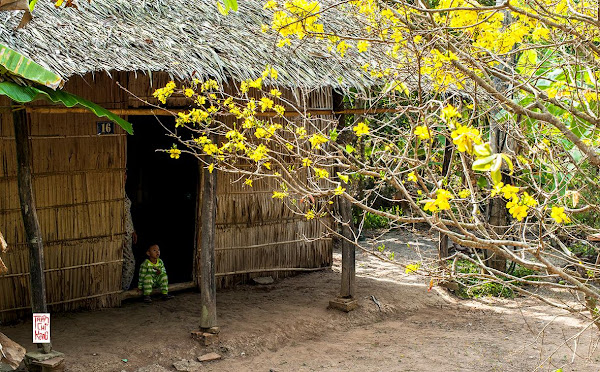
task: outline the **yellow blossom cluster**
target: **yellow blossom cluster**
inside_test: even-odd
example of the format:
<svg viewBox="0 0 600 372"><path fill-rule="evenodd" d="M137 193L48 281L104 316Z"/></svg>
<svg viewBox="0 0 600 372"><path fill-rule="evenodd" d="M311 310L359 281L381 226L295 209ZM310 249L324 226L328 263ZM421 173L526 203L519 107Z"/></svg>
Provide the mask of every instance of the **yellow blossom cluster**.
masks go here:
<svg viewBox="0 0 600 372"><path fill-rule="evenodd" d="M438 189L436 192L436 199L429 199L425 201L425 205L423 209L426 211L435 212L439 210L446 210L450 209L449 201L454 198L451 192L444 189Z"/></svg>

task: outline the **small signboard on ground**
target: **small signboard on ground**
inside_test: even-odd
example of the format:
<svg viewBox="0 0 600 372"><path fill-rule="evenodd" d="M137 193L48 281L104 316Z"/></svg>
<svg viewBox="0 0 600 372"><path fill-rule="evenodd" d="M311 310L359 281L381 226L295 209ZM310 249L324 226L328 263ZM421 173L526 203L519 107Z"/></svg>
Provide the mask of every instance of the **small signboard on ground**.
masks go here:
<svg viewBox="0 0 600 372"><path fill-rule="evenodd" d="M33 343L50 343L50 313L33 313Z"/></svg>

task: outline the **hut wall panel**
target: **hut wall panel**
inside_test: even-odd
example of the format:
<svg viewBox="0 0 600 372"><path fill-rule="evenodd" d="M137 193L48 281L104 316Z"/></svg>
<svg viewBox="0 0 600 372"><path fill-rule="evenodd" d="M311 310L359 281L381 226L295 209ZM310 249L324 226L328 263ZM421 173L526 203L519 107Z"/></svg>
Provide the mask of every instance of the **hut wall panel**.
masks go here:
<svg viewBox="0 0 600 372"><path fill-rule="evenodd" d="M282 271L287 268L312 268L329 267L332 263L332 241L327 235L326 225L331 226L332 221L327 218L307 221L303 215L295 213L281 201L272 199L272 192L280 188L274 180L266 179L255 180L252 187L245 185L242 178L230 173L220 173L217 188L217 225L215 241L217 282L218 287L226 287L248 281L252 277L269 275L275 278L280 278L296 274L298 271ZM304 95L284 89L282 97L297 102L296 97L301 97L301 105L308 108L332 108L331 90L325 89ZM310 131L328 131L334 123L331 117L314 117Z"/></svg>
<svg viewBox="0 0 600 372"><path fill-rule="evenodd" d="M115 135L96 136L96 122L102 120L93 115L83 114L57 114L49 115L32 113L31 118L31 143L33 155L34 188L37 211L44 241L47 300L52 311L65 311L83 308L92 309L119 305L121 281L124 198L124 170L126 162L126 136L120 128L116 128ZM0 277L0 321L7 321L29 313L29 295L28 253L24 233L17 190L16 163L12 122L2 115L0 126L0 226L9 246L9 251L1 256L9 268L9 273ZM108 81L106 76L98 75L94 77L74 78L67 84L67 90L110 107L122 107L125 97L120 89L113 84L103 84Z"/></svg>

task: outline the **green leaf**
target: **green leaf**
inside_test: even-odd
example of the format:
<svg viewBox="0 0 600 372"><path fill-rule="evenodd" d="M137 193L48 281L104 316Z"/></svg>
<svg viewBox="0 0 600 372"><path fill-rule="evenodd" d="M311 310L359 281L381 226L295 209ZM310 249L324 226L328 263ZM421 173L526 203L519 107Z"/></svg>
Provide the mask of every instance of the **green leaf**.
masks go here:
<svg viewBox="0 0 600 372"><path fill-rule="evenodd" d="M524 75L531 75L535 70L537 66L537 54L535 50L525 50L521 55L517 63L517 71Z"/></svg>
<svg viewBox="0 0 600 372"><path fill-rule="evenodd" d="M30 0L29 5L30 12L32 12L33 11L38 0Z"/></svg>
<svg viewBox="0 0 600 372"><path fill-rule="evenodd" d="M514 171L514 167L513 163L511 159L508 155L504 154L501 154L502 157L506 162L509 167L511 176Z"/></svg>
<svg viewBox="0 0 600 372"><path fill-rule="evenodd" d="M237 0L224 0L225 6L228 8L234 10L232 11L237 11L238 9L238 5Z"/></svg>
<svg viewBox="0 0 600 372"><path fill-rule="evenodd" d="M331 129L329 133L330 140L334 142L336 141L338 137L338 133L336 129Z"/></svg>
<svg viewBox="0 0 600 372"><path fill-rule="evenodd" d="M352 145L348 144L345 147L346 152L349 154L354 153L352 152L356 151L354 147Z"/></svg>
<svg viewBox="0 0 600 372"><path fill-rule="evenodd" d="M25 103L40 99L45 99L55 103L61 103L67 107L81 106L89 110L99 117L105 117L119 125L129 134L133 134L132 125L117 115L102 107L90 101L67 92L61 91L57 91L44 87L21 86L9 81L0 82L0 94L5 95L17 102L21 103Z"/></svg>
<svg viewBox="0 0 600 372"><path fill-rule="evenodd" d="M0 43L0 65L4 74L7 71L13 74L42 85L55 89L61 87L64 83L63 79L52 71L46 69L32 60Z"/></svg>
<svg viewBox="0 0 600 372"><path fill-rule="evenodd" d="M498 154L494 154L477 160L473 163L472 168L473 170L478 171L486 171L490 169L492 165L492 163L495 159L497 155Z"/></svg>
<svg viewBox="0 0 600 372"><path fill-rule="evenodd" d="M502 164L502 158L499 154L495 154L495 160L493 165L491 168L491 177L494 184L499 184L502 180L501 168Z"/></svg>
<svg viewBox="0 0 600 372"><path fill-rule="evenodd" d="M483 143L485 144L476 145L474 146L474 150L475 154L479 157L486 157L492 154L491 148L489 143Z"/></svg>

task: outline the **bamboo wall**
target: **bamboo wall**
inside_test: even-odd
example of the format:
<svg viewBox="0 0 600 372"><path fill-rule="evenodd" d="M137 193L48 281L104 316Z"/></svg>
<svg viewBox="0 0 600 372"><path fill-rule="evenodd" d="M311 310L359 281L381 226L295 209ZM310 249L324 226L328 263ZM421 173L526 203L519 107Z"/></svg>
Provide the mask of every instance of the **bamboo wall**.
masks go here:
<svg viewBox="0 0 600 372"><path fill-rule="evenodd" d="M332 265L332 240L326 237L326 228L323 224L331 224L329 219L308 220L302 215L295 214L280 200L271 198L273 191L280 188L275 182L264 179L255 181L252 188L240 182L233 182L240 177L230 173L219 173L217 194L216 259L217 286L224 287L245 282L252 277L269 276L280 278L298 273L300 269L328 267ZM283 90L282 98L308 110L313 109L331 109L333 105L331 89L322 89L309 93L297 91ZM328 133L331 122L317 119L313 121L314 130L321 130ZM230 91L235 88L229 86Z"/></svg>
<svg viewBox="0 0 600 372"><path fill-rule="evenodd" d="M37 211L42 231L44 246L47 299L51 311L66 311L81 308L99 308L119 305L122 260L124 177L126 136L119 127L113 135L96 136L96 122L102 120L91 114L57 114L49 115L32 113L28 115L31 128L30 142L32 147L34 189ZM17 187L15 150L12 117L3 113L0 124L0 225L10 250L2 256L9 269L8 273L0 277L0 322L29 314L29 273L28 254L22 221ZM111 108L123 107L125 96L106 75L99 76L72 79L64 89ZM39 101L32 104L38 106L45 103Z"/></svg>

